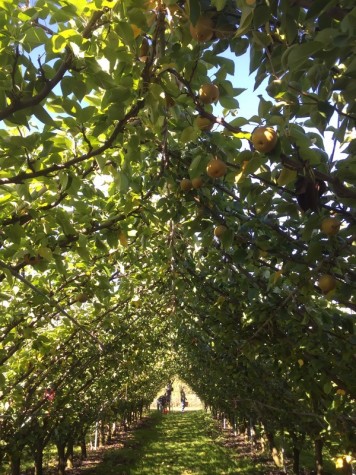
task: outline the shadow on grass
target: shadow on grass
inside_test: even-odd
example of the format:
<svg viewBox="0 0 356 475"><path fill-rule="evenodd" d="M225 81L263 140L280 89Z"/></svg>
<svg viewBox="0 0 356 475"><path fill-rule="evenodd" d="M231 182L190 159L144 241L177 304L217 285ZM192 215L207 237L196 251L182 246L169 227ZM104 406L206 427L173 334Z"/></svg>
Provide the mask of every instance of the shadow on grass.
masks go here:
<svg viewBox="0 0 356 475"><path fill-rule="evenodd" d="M106 452L102 463L91 469L81 471L86 475L230 475L234 474L255 475L262 473L251 459L239 459L234 456L234 451L225 448L213 440L217 435L211 418L202 411L190 411L185 413L175 412L164 415L155 412L150 415L139 428L131 433L131 437L124 441L124 447L110 449Z"/></svg>

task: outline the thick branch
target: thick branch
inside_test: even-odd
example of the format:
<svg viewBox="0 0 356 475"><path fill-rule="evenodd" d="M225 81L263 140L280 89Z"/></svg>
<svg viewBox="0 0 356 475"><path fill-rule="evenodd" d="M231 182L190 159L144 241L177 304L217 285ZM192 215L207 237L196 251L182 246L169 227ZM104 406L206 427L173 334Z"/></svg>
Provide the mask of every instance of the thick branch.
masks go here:
<svg viewBox="0 0 356 475"><path fill-rule="evenodd" d="M45 169L29 173L23 173L11 178L0 180L0 184L21 183L25 180L31 179L42 176L47 176L52 173L59 172L57 171L68 169L73 166L103 153L112 146L119 133L123 131L125 126L131 117L135 117L144 104L144 101L138 101L127 113L124 118L119 121L115 127L112 133L103 145L80 156L74 158L62 164L56 164Z"/></svg>
<svg viewBox="0 0 356 475"><path fill-rule="evenodd" d="M61 80L65 74L69 69L72 63L73 59L73 54L71 50L67 48L66 56L63 62L54 77L46 82L42 90L36 95L30 98L21 100L15 101L7 107L0 112L0 120L3 120L9 117L16 112L25 109L31 108L39 104L54 88Z"/></svg>
<svg viewBox="0 0 356 475"><path fill-rule="evenodd" d="M316 178L325 181L331 185L336 195L341 198L347 198L356 199L356 190L350 187L346 187L337 177L333 177L318 170L314 168L313 172ZM281 158L283 164L287 167L301 172L304 168L305 164L302 162L286 156L284 154Z"/></svg>
<svg viewBox="0 0 356 475"><path fill-rule="evenodd" d="M71 66L73 61L73 51L68 47L66 47L66 54L65 58L54 77L50 80L46 81L42 90L36 95L30 98L14 101L7 107L0 112L0 120L3 120L9 117L16 112L25 109L31 108L37 105L48 96L48 95L62 79ZM94 13L82 33L83 38L89 38L99 19L104 13L103 9ZM36 26L43 27L41 24L36 23ZM54 32L46 30L51 34Z"/></svg>

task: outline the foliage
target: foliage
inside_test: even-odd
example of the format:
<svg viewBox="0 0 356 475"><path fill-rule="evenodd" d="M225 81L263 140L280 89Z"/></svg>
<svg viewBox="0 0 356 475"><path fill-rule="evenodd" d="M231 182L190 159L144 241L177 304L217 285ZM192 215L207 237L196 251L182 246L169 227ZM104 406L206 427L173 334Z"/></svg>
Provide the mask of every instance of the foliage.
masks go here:
<svg viewBox="0 0 356 475"><path fill-rule="evenodd" d="M206 402L236 417L255 417L275 429L295 430L338 442L342 453L355 451L355 318L355 172L355 8L352 1L266 0L201 0L156 2L145 0L55 2L42 0L21 3L5 0L1 1L0 144L0 261L1 273L0 396L1 430L0 455L10 452L17 439L30 444L33 423L43 427L43 437L51 437L64 421L79 432L106 411L118 410L124 401L149 402L170 377L178 371ZM233 79L236 64L225 53L239 57L248 54L256 88L263 83L267 93L259 97L258 116L239 116L239 96L243 91ZM277 145L267 153L255 151L250 140L254 126L273 127L278 133ZM219 90L219 118L214 104L201 104L198 91L214 74ZM190 32L201 16L210 17L213 27L210 40L198 42ZM227 164L227 174L217 179L206 176L206 165L216 156ZM342 225L337 235L327 236L319 230L323 218L336 215ZM325 295L316 283L324 273L336 278L336 288ZM184 191L180 188L181 179L201 177L204 186ZM215 123L211 131L199 129L195 120L198 115ZM43 394L51 384L57 393L52 403ZM222 224L228 229L220 238L214 237L214 228Z"/></svg>

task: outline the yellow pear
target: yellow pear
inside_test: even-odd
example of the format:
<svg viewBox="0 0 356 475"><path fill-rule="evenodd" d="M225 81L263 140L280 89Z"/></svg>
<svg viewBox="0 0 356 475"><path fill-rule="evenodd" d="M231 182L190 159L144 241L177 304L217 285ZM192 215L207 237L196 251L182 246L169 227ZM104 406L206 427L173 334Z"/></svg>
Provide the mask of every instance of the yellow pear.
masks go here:
<svg viewBox="0 0 356 475"><path fill-rule="evenodd" d="M270 153L275 147L277 143L278 137L277 132L271 127L262 126L254 129L251 135L251 141L255 149L256 150L263 153Z"/></svg>
<svg viewBox="0 0 356 475"><path fill-rule="evenodd" d="M225 175L227 171L227 167L226 163L222 160L216 157L209 161L209 162L206 169L207 175L212 178L219 178Z"/></svg>
<svg viewBox="0 0 356 475"><path fill-rule="evenodd" d="M209 84L203 84L200 89L199 92L199 98L202 103L207 104L211 104L215 102L219 99L219 89L217 85L207 83Z"/></svg>
<svg viewBox="0 0 356 475"><path fill-rule="evenodd" d="M203 181L202 177L196 177L191 180L192 186L194 189L198 189L202 187L203 185Z"/></svg>
<svg viewBox="0 0 356 475"><path fill-rule="evenodd" d="M87 301L88 299L88 294L84 293L86 292L81 292L76 295L75 300L80 303L83 303Z"/></svg>
<svg viewBox="0 0 356 475"><path fill-rule="evenodd" d="M214 228L214 236L218 238L220 238L224 235L227 230L227 227L223 225L219 225Z"/></svg>
<svg viewBox="0 0 356 475"><path fill-rule="evenodd" d="M190 179L186 178L184 179L182 179L180 183L180 187L182 191L190 191L192 188L192 181Z"/></svg>
<svg viewBox="0 0 356 475"><path fill-rule="evenodd" d="M192 38L199 42L204 42L209 41L213 38L214 32L214 25L213 21L209 16L203 15L197 20L196 25L190 24L190 31Z"/></svg>
<svg viewBox="0 0 356 475"><path fill-rule="evenodd" d="M336 288L336 280L332 275L328 274L324 274L319 278L318 285L321 290L325 295Z"/></svg>
<svg viewBox="0 0 356 475"><path fill-rule="evenodd" d="M338 219L331 217L327 217L322 220L321 227L321 231L328 236L332 236L336 235L339 231L341 223Z"/></svg>

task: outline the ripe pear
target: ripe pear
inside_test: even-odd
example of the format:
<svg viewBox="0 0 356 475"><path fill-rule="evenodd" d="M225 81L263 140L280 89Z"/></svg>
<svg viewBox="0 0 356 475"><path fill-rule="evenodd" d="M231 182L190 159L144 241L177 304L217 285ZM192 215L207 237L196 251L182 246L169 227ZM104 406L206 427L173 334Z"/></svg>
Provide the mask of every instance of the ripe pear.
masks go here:
<svg viewBox="0 0 356 475"><path fill-rule="evenodd" d="M219 225L214 228L214 236L218 238L220 238L224 235L227 230L227 227L223 225Z"/></svg>
<svg viewBox="0 0 356 475"><path fill-rule="evenodd" d="M332 236L336 235L339 231L341 223L338 219L331 217L327 217L322 220L321 227L321 231L328 236Z"/></svg>
<svg viewBox="0 0 356 475"><path fill-rule="evenodd" d="M214 126L214 122L209 119L209 118L201 116L197 116L194 120L194 124L201 130L204 131L208 131L212 130L213 126Z"/></svg>
<svg viewBox="0 0 356 475"><path fill-rule="evenodd" d="M226 163L222 160L216 157L209 161L209 162L206 169L207 175L212 178L219 178L225 175L227 171L227 167Z"/></svg>
<svg viewBox="0 0 356 475"><path fill-rule="evenodd" d="M275 147L277 143L278 137L277 132L271 127L262 126L254 129L251 135L251 141L255 149L256 150L263 153L270 153Z"/></svg>
<svg viewBox="0 0 356 475"><path fill-rule="evenodd" d="M209 16L203 15L198 18L196 25L190 24L190 31L192 38L199 42L204 42L209 41L213 38L214 32L214 24L212 19Z"/></svg>
<svg viewBox="0 0 356 475"><path fill-rule="evenodd" d="M217 85L207 83L209 84L203 84L200 89L199 92L199 98L202 103L207 104L211 104L215 102L219 99L219 89Z"/></svg>
<svg viewBox="0 0 356 475"><path fill-rule="evenodd" d="M184 179L182 179L180 183L180 187L182 191L190 191L192 188L192 181L190 179L186 178Z"/></svg>
<svg viewBox="0 0 356 475"><path fill-rule="evenodd" d="M80 303L83 303L87 301L88 299L88 295L84 292L80 292L82 293L77 294L75 298L76 301Z"/></svg>
<svg viewBox="0 0 356 475"><path fill-rule="evenodd" d="M319 278L318 285L321 290L325 295L336 288L336 280L332 275L328 274L324 274Z"/></svg>
<svg viewBox="0 0 356 475"><path fill-rule="evenodd" d="M203 185L203 181L202 177L196 177L191 180L192 186L194 189L198 189L202 187Z"/></svg>

